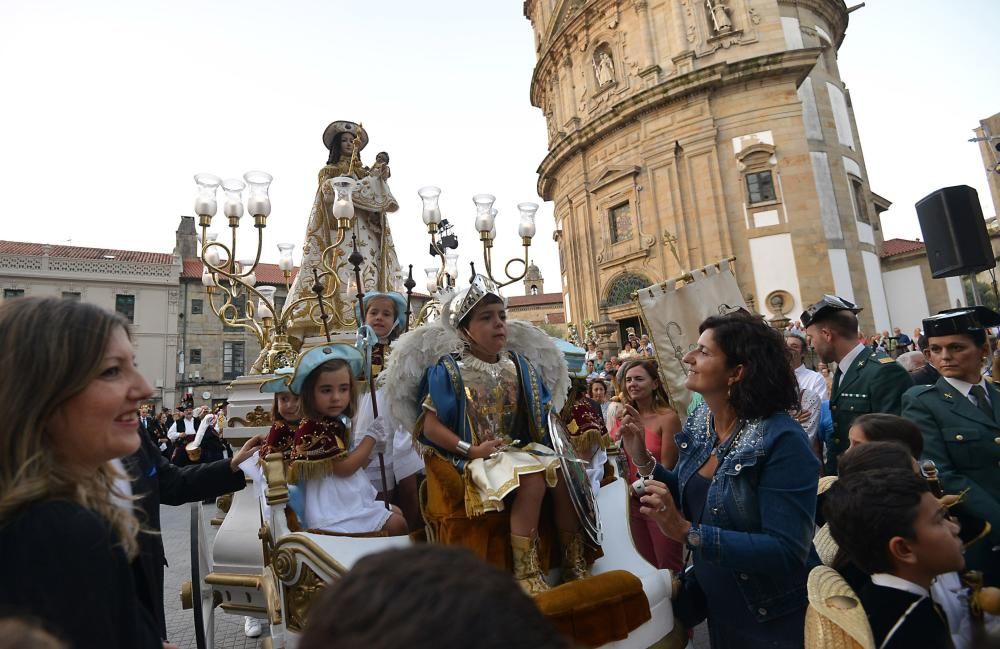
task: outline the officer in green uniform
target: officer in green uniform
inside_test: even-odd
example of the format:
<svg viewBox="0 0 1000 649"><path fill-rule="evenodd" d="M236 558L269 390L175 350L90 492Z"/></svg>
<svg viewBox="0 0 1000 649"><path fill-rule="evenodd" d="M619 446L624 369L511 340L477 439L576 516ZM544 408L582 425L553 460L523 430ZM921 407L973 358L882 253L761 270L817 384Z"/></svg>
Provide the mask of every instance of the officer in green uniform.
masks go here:
<svg viewBox="0 0 1000 649"><path fill-rule="evenodd" d="M928 341L929 360L942 374L934 385L915 386L905 393L903 399L903 416L910 418L920 427L924 440L924 457L934 461L938 470L938 478L945 493L956 494L964 493L963 508L968 514L989 523L984 531L985 537L966 548L966 567L983 571L987 584L1000 585L1000 553L994 550L1000 543L1000 391L982 376L984 361L989 355L986 328L1000 325L1000 314L981 306L944 311L921 322Z"/></svg>
<svg viewBox="0 0 1000 649"><path fill-rule="evenodd" d="M856 416L869 413L900 414L902 394L912 386L912 381L904 368L880 351L875 352L859 341L858 321L856 315L862 308L837 296L825 295L823 299L809 307L801 316L801 321L819 358L826 363L837 363L831 394L830 407L833 420L833 432L826 444L825 475L835 475L839 456L849 447L848 432Z"/></svg>

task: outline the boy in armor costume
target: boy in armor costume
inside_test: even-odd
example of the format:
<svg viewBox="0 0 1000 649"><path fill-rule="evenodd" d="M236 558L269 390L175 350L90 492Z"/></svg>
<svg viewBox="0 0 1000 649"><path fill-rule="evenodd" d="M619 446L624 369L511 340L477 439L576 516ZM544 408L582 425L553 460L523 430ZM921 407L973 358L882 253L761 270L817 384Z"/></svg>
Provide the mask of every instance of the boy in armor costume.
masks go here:
<svg viewBox="0 0 1000 649"><path fill-rule="evenodd" d="M515 579L531 595L548 590L539 556L539 522L545 495L550 492L562 555L564 582L589 576L578 517L559 471L559 458L552 449L548 421L551 394L542 377L552 377L556 394L564 394L569 377L564 358L547 337L529 324L506 322L506 302L489 279L477 275L468 289L461 290L443 307L441 320L402 337L388 366L386 385L393 414L404 423L415 421L412 431L424 448L428 467L428 492L459 492L465 513L464 522L453 522L459 515L427 516L429 534L441 542L464 544L485 559L496 562L496 548L489 548L490 540L470 530L471 519L510 508L510 545ZM415 395L414 355L426 358L441 349L435 364L421 372ZM533 353L538 366L520 352Z"/></svg>

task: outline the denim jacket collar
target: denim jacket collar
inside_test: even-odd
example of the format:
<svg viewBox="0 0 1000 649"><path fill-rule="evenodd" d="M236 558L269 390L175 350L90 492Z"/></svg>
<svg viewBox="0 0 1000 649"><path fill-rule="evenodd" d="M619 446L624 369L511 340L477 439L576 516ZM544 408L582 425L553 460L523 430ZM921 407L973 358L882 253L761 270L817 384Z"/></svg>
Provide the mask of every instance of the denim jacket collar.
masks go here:
<svg viewBox="0 0 1000 649"><path fill-rule="evenodd" d="M682 473L678 476L682 487L690 476L702 466L714 450L715 439L710 429L711 412L706 404L702 403L689 418L687 427L676 438L679 454L683 456L691 456L690 461L678 463ZM743 426L732 435L740 435L735 444L722 459L720 466L717 470L732 475L738 474L744 467L753 466L765 455L764 420L759 418L743 421Z"/></svg>

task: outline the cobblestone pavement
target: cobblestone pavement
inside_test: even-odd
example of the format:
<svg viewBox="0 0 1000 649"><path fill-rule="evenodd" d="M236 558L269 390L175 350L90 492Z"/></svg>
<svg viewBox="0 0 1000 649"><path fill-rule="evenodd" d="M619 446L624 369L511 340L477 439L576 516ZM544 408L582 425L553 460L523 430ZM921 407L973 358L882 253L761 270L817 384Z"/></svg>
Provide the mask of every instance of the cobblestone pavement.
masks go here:
<svg viewBox="0 0 1000 649"><path fill-rule="evenodd" d="M165 571L164 601L168 640L182 649L196 649L193 610L182 610L179 594L182 583L191 579L189 542L190 534L190 511L188 505L178 506L162 505L161 510L161 530L166 554L169 565ZM215 608L215 648L220 649L257 649L260 645L260 638L251 639L244 636L244 617L226 614L219 608ZM206 522L215 510L214 506L205 505L204 509ZM216 528L209 526L209 539L214 540Z"/></svg>
<svg viewBox="0 0 1000 649"><path fill-rule="evenodd" d="M161 507L161 526L164 545L169 565L166 569L164 595L168 640L183 649L196 649L194 631L193 610L182 610L179 596L181 584L191 579L189 546L190 528L190 517L189 506L165 506ZM260 645L260 639L245 638L242 617L228 614L217 608L215 618L215 647L219 649L257 649ZM709 649L707 629L702 625L696 629L691 647L695 649ZM214 507L207 504L204 508L206 521L211 517ZM210 543L217 528L209 526Z"/></svg>

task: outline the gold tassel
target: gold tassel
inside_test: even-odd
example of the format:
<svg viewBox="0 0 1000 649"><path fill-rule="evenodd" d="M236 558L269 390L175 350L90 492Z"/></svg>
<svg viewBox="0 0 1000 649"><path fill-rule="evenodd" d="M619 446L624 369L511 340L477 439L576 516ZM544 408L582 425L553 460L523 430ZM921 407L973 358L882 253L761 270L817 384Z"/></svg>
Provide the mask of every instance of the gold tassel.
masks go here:
<svg viewBox="0 0 1000 649"><path fill-rule="evenodd" d="M289 469L289 483L296 483L302 480L314 480L323 478L333 474L333 469L334 465L342 460L347 454L340 455L320 460L312 460L298 459L291 463Z"/></svg>
<svg viewBox="0 0 1000 649"><path fill-rule="evenodd" d="M586 457L590 455L596 448L607 448L604 441L607 435L602 435L601 431L597 429L590 429L584 432L569 437L570 441L578 455Z"/></svg>
<svg viewBox="0 0 1000 649"><path fill-rule="evenodd" d="M465 487L465 493L464 500L467 517L471 518L480 516L484 514L486 510L478 491L472 479L469 469L469 465L467 462L466 468L463 474L463 480Z"/></svg>

